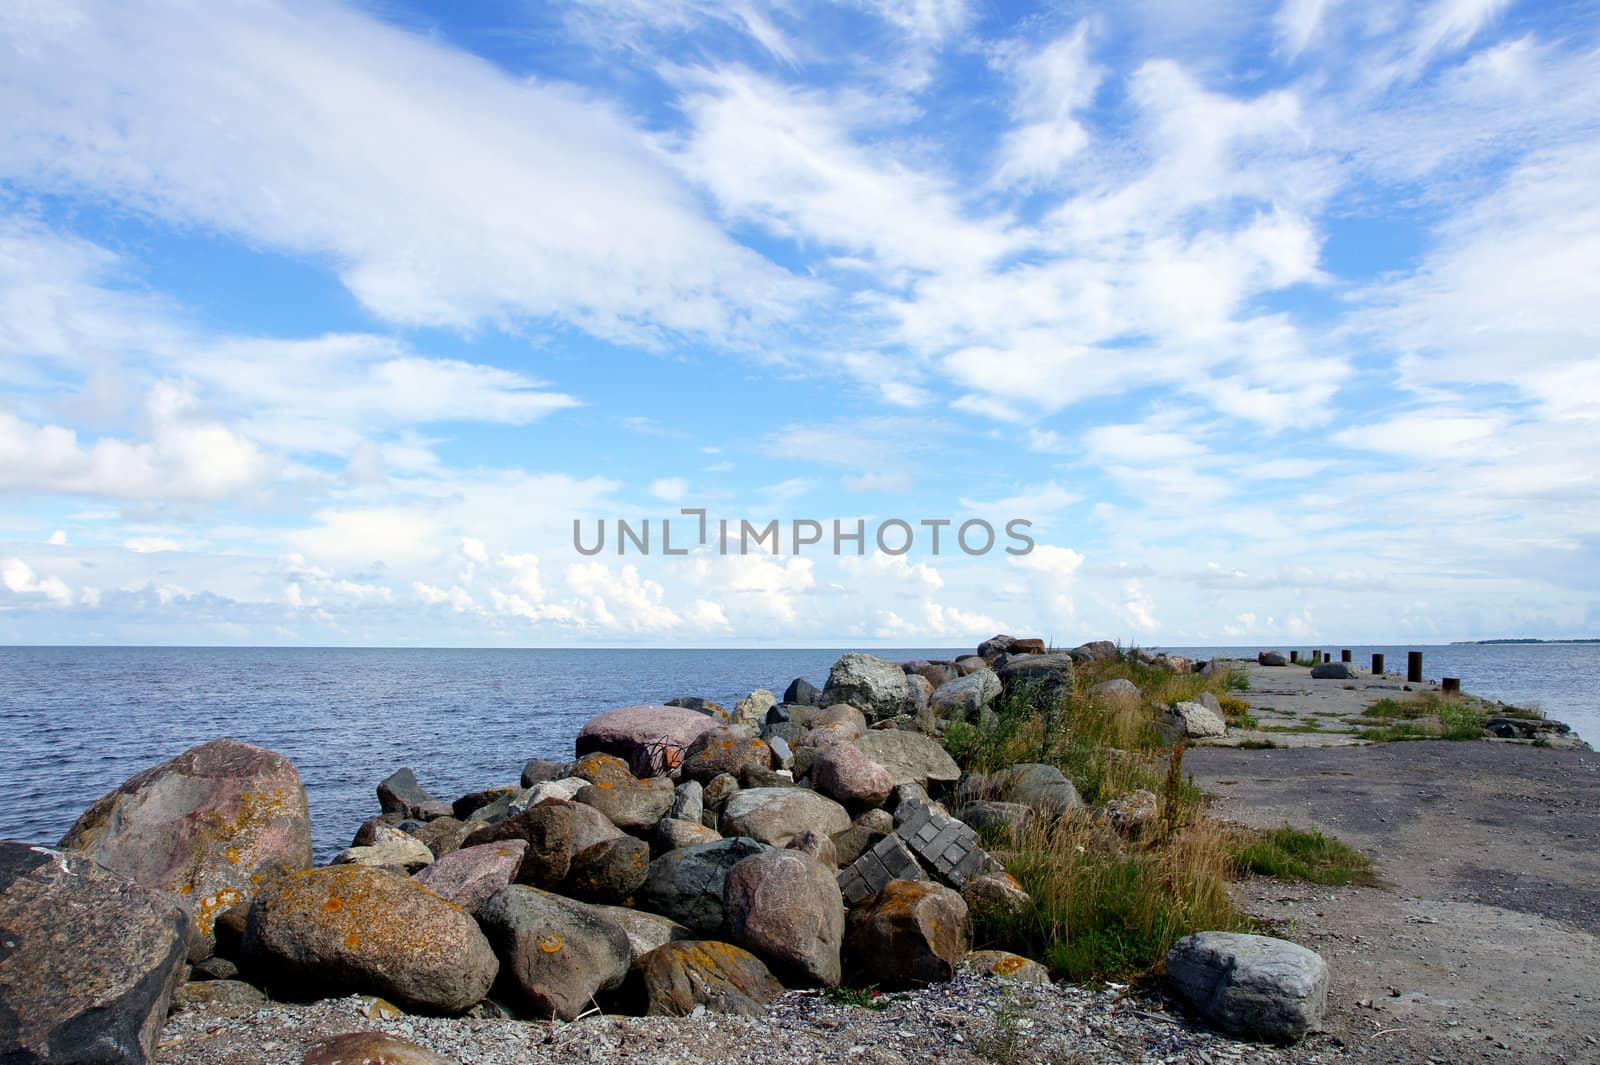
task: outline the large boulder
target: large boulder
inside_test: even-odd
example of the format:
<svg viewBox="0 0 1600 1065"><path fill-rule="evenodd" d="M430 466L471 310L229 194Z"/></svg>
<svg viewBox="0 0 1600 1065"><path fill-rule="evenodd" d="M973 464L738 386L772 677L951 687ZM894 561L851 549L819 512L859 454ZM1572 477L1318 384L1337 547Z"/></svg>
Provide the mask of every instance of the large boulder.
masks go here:
<svg viewBox="0 0 1600 1065"><path fill-rule="evenodd" d="M1104 809L1107 820L1114 829L1125 836L1135 839L1156 823L1160 810L1158 797L1150 790L1136 789L1124 793L1107 802Z"/></svg>
<svg viewBox="0 0 1600 1065"><path fill-rule="evenodd" d="M831 670L822 697L823 704L845 703L858 708L870 721L894 717L902 712L910 689L905 672L896 664L869 654L849 653L837 660Z"/></svg>
<svg viewBox="0 0 1600 1065"><path fill-rule="evenodd" d="M568 878L574 855L597 845L626 835L596 809L584 804L552 799L498 823L482 825L467 839L471 846L516 839L524 840L528 845L515 880L519 883L552 888Z"/></svg>
<svg viewBox="0 0 1600 1065"><path fill-rule="evenodd" d="M1223 717L1198 701L1182 701L1173 705L1160 719L1158 726L1170 743L1188 739L1224 737L1227 730Z"/></svg>
<svg viewBox="0 0 1600 1065"><path fill-rule="evenodd" d="M741 791L728 800L721 813L720 826L725 835L746 837L775 846L784 846L796 835L809 830L830 836L849 828L851 815L838 803L818 793L798 788L755 788Z"/></svg>
<svg viewBox="0 0 1600 1065"><path fill-rule="evenodd" d="M632 833L649 833L669 811L675 798L674 784L667 776L641 780L634 776L628 764L615 756L596 753L583 757L572 768L573 775L590 782L574 795L575 801L595 807L619 828Z"/></svg>
<svg viewBox="0 0 1600 1065"><path fill-rule="evenodd" d="M377 1031L365 1031L341 1034L318 1042L308 1049L302 1060L302 1065L456 1065L451 1060L410 1042Z"/></svg>
<svg viewBox="0 0 1600 1065"><path fill-rule="evenodd" d="M1082 805L1082 800L1076 788L1058 767L1042 763L1020 763L990 774L973 774L963 781L956 795L963 803L976 800L992 800L1027 805L1047 817L1059 816L1068 810Z"/></svg>
<svg viewBox="0 0 1600 1065"><path fill-rule="evenodd" d="M666 818L658 824L652 840L652 854L658 857L668 852L706 843L714 843L722 838L720 833L700 822Z"/></svg>
<svg viewBox="0 0 1600 1065"><path fill-rule="evenodd" d="M848 915L844 955L846 971L860 981L890 989L921 987L951 979L971 946L971 927L967 904L954 890L924 881L896 880Z"/></svg>
<svg viewBox="0 0 1600 1065"><path fill-rule="evenodd" d="M647 953L669 942L691 940L697 938L692 930L667 917L623 906L607 905L594 905L593 908L622 927L628 939L630 952L630 965L634 965Z"/></svg>
<svg viewBox="0 0 1600 1065"><path fill-rule="evenodd" d="M711 1011L756 1018L765 1017L767 1006L785 990L758 957L740 948L723 942L687 941L667 943L643 956L638 963L650 1015L689 1016L699 1006Z"/></svg>
<svg viewBox="0 0 1600 1065"><path fill-rule="evenodd" d="M1008 653L1016 642L1016 638L1007 634L999 634L979 644L976 650L977 656L986 660Z"/></svg>
<svg viewBox="0 0 1600 1065"><path fill-rule="evenodd" d="M1117 644L1110 640L1089 641L1073 649L1070 654L1079 659L1092 660L1108 660L1117 658L1121 655L1121 651Z"/></svg>
<svg viewBox="0 0 1600 1065"><path fill-rule="evenodd" d="M572 1021L589 1006L595 994L618 987L628 973L631 956L628 938L623 928L599 908L523 885L511 885L493 896L478 910L478 918L501 961L501 978L497 998L503 994L515 1008L537 1019Z"/></svg>
<svg viewBox="0 0 1600 1065"><path fill-rule="evenodd" d="M671 851L652 861L638 899L641 907L670 918L702 934L714 935L723 928L725 919L724 894L728 873L741 861L768 849L755 839L737 837Z"/></svg>
<svg viewBox="0 0 1600 1065"><path fill-rule="evenodd" d="M377 797L384 813L402 813L405 817L426 820L455 814L453 805L441 801L422 788L411 768L401 768L377 784Z"/></svg>
<svg viewBox="0 0 1600 1065"><path fill-rule="evenodd" d="M757 729L763 724L768 713L777 703L777 698L771 691L764 689L756 689L737 702L731 717L731 724Z"/></svg>
<svg viewBox="0 0 1600 1065"><path fill-rule="evenodd" d="M795 678L784 691L783 703L808 706L817 705L823 693L804 678Z"/></svg>
<svg viewBox="0 0 1600 1065"><path fill-rule="evenodd" d="M175 900L107 871L83 855L0 840L0 1061L22 1065L80 1061L97 1065L141 1065L150 1060L172 996L182 979L191 919Z"/></svg>
<svg viewBox="0 0 1600 1065"><path fill-rule="evenodd" d="M1258 651L1258 664L1271 667L1282 667L1287 666L1288 662L1285 656L1280 652L1273 650Z"/></svg>
<svg viewBox="0 0 1600 1065"><path fill-rule="evenodd" d="M934 713L941 718L958 717L972 717L988 706L1000 695L1002 688L998 675L988 669L981 670L947 681L934 690L930 697L929 704Z"/></svg>
<svg viewBox="0 0 1600 1065"><path fill-rule="evenodd" d="M956 812L957 819L969 825L982 836L990 839L1013 843L1019 839L1026 828L1036 820L1037 811L1029 805L991 800L974 800L961 805Z"/></svg>
<svg viewBox="0 0 1600 1065"><path fill-rule="evenodd" d="M1033 901L1014 876L1003 872L991 872L972 877L961 890L963 899L968 905L970 914L979 922L1014 919L1023 915Z"/></svg>
<svg viewBox="0 0 1600 1065"><path fill-rule="evenodd" d="M1353 680L1360 678L1359 668L1351 663L1341 662L1330 662L1314 666L1310 672L1310 676L1314 679Z"/></svg>
<svg viewBox="0 0 1600 1065"><path fill-rule="evenodd" d="M313 859L307 796L298 771L287 758L271 751L226 738L199 745L161 764L142 771L93 804L59 842L61 847L85 852L97 863L142 885L178 894L192 915L206 954L214 943L214 921L218 913L249 900L260 884L281 874L308 868Z"/></svg>
<svg viewBox="0 0 1600 1065"><path fill-rule="evenodd" d="M824 748L814 761L810 777L817 790L841 803L858 809L882 806L892 792L893 782L888 771L882 766L868 758L857 746L849 743L839 743Z"/></svg>
<svg viewBox="0 0 1600 1065"><path fill-rule="evenodd" d="M280 878L257 894L251 905L242 950L241 968L277 997L364 992L375 993L411 1011L453 1014L465 1011L487 995L498 969L494 953L470 913L430 892L418 882L370 867L348 865L315 869Z"/></svg>
<svg viewBox="0 0 1600 1065"><path fill-rule="evenodd" d="M1328 966L1316 952L1283 940L1257 935L1211 931L1187 937L1174 944L1168 954L1168 976L1178 992L1211 1024L1246 1039L1293 1043L1323 1024L1329 979Z"/></svg>
<svg viewBox="0 0 1600 1065"><path fill-rule="evenodd" d="M1126 678L1113 678L1094 685L1088 689L1089 698L1101 706L1129 710L1138 709L1142 700L1142 693L1134 682Z"/></svg>
<svg viewBox="0 0 1600 1065"><path fill-rule="evenodd" d="M724 894L727 924L733 940L763 958L770 966L793 982L808 986L836 986L841 980L840 954L844 930L844 903L834 872L816 859L795 849L770 850L742 860L729 872Z"/></svg>
<svg viewBox="0 0 1600 1065"><path fill-rule="evenodd" d="M637 771L643 766L664 772L674 770L681 761L684 752L700 734L717 726L716 720L690 709L660 705L636 705L609 711L591 719L581 729L576 740L576 751L579 756L595 752L611 754L623 759Z"/></svg>
<svg viewBox="0 0 1600 1065"><path fill-rule="evenodd" d="M916 784L925 788L956 782L961 776L959 768L944 747L935 740L921 733L898 729L880 729L867 732L854 743L867 757L885 768L893 785Z"/></svg>
<svg viewBox="0 0 1600 1065"><path fill-rule="evenodd" d="M737 727L719 727L701 734L686 750L682 763L682 773L687 778L707 782L722 774L729 774L738 777L748 767L767 769L772 768L773 758L770 747L762 740Z"/></svg>
<svg viewBox="0 0 1600 1065"><path fill-rule="evenodd" d="M962 961L961 968L981 975L1017 983L1046 984L1050 982L1049 970L1039 963L1017 954L1001 950L982 950L970 952Z"/></svg>
<svg viewBox="0 0 1600 1065"><path fill-rule="evenodd" d="M513 882L522 863L528 846L525 840L515 839L464 848L447 855L414 875L413 879L440 897L471 913L499 891Z"/></svg>
<svg viewBox="0 0 1600 1065"><path fill-rule="evenodd" d="M997 674L1007 692L1027 689L1037 689L1043 696L1058 696L1073 691L1075 674L1073 654L1060 652L1047 654L1027 655L1011 658L997 669Z"/></svg>
<svg viewBox="0 0 1600 1065"><path fill-rule="evenodd" d="M578 851L572 857L568 874L560 886L561 893L596 902L613 903L627 900L646 880L650 863L650 849L647 843L635 837L624 835Z"/></svg>
<svg viewBox="0 0 1600 1065"><path fill-rule="evenodd" d="M393 868L412 873L432 863L434 856L431 850L421 841L403 833L396 832L397 839L384 839L371 845L348 848L335 857L332 864L351 864Z"/></svg>

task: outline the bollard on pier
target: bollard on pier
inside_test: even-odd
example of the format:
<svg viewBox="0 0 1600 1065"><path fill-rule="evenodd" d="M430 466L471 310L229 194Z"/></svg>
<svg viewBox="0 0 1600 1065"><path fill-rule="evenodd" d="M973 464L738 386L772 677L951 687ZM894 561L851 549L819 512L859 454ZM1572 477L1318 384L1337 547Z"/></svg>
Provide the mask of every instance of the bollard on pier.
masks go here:
<svg viewBox="0 0 1600 1065"><path fill-rule="evenodd" d="M1407 683L1421 683L1423 679L1423 654L1419 651L1409 651L1407 659Z"/></svg>

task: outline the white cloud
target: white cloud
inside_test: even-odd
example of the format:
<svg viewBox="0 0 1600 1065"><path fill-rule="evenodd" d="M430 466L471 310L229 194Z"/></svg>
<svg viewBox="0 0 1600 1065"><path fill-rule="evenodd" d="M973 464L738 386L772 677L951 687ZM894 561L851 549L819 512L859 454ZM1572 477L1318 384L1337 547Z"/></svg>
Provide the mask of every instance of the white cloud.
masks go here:
<svg viewBox="0 0 1600 1065"><path fill-rule="evenodd" d="M676 477L653 480L649 487L650 493L656 498L666 502L682 502L688 494L689 486L685 479Z"/></svg>
<svg viewBox="0 0 1600 1065"><path fill-rule="evenodd" d="M1033 50L1017 44L1003 52L1000 62L1016 83L1011 111L1014 124L1003 136L995 179L1001 185L1047 183L1060 176L1064 167L1090 143L1090 135L1076 114L1089 106L1105 77L1105 70L1091 60L1089 44L1090 23L1084 20L1070 33Z"/></svg>
<svg viewBox="0 0 1600 1065"><path fill-rule="evenodd" d="M64 607L71 605L72 595L70 589L60 578L53 576L39 577L31 567L21 559L13 557L0 561L0 585L14 596L25 598L40 598L55 606Z"/></svg>
<svg viewBox="0 0 1600 1065"><path fill-rule="evenodd" d="M720 338L737 333L745 321L781 318L806 288L709 224L647 139L612 106L567 86L509 76L483 60L343 7L219 1L192 7L134 3L75 10L71 20L40 8L16 12L0 26L8 56L0 103L8 118L0 138L0 172L31 185L85 192L183 225L196 224L288 252L331 258L350 291L376 315L406 324L468 326L510 318L554 317L611 338L659 337L674 331Z"/></svg>

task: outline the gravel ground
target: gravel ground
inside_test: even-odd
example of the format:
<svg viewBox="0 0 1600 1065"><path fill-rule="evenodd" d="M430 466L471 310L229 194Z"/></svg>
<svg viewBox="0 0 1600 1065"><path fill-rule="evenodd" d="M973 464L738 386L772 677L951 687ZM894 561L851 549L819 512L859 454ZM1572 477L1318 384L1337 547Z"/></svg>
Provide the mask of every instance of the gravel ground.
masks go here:
<svg viewBox="0 0 1600 1065"><path fill-rule="evenodd" d="M176 1014L163 1033L155 1065L298 1065L306 1048L322 1038L349 1031L378 1030L415 1042L462 1065L542 1065L625 1062L635 1065L699 1065L705 1063L841 1062L856 1065L912 1065L916 1063L1016 1065L1086 1065L1107 1062L1219 1065L1226 1062L1315 1064L1343 1059L1338 1040L1316 1035L1292 1051L1242 1044L1190 1023L1158 997L1117 988L1102 990L1003 983L984 976L964 975L948 984L892 997L883 1010L833 1004L814 991L783 995L759 1021L707 1013L684 1019L591 1016L567 1025L490 1020L453 1020L413 1017L374 1022L362 1016L360 997L255 1009L193 1008Z"/></svg>

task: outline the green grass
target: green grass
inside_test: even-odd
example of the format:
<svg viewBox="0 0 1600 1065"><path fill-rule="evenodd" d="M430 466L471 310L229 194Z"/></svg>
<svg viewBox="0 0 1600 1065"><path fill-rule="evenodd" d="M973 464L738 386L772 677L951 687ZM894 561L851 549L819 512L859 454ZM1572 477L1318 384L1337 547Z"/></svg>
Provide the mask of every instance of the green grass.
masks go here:
<svg viewBox="0 0 1600 1065"><path fill-rule="evenodd" d="M898 997L887 995L877 990L876 986L857 988L842 986L836 986L823 989L823 996L832 1005L878 1010L888 1009L889 1004Z"/></svg>
<svg viewBox="0 0 1600 1065"><path fill-rule="evenodd" d="M1493 716L1513 716L1503 712L1515 710L1515 716L1538 717L1538 712L1498 706L1470 696L1425 692L1404 700L1389 698L1380 699L1365 710L1360 722L1364 726L1356 733L1362 738L1378 742L1432 739L1463 741L1481 739L1486 721Z"/></svg>
<svg viewBox="0 0 1600 1065"><path fill-rule="evenodd" d="M1345 843L1314 830L1305 831L1285 826L1266 832L1243 832L1236 836L1234 860L1240 872L1333 885L1367 882L1372 879L1372 864L1369 859Z"/></svg>

